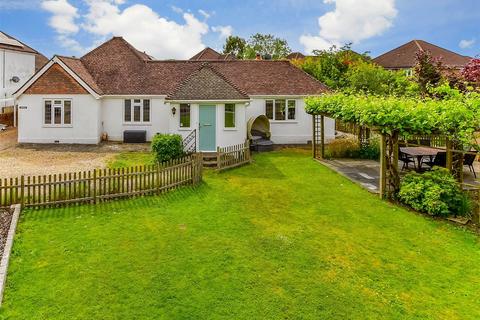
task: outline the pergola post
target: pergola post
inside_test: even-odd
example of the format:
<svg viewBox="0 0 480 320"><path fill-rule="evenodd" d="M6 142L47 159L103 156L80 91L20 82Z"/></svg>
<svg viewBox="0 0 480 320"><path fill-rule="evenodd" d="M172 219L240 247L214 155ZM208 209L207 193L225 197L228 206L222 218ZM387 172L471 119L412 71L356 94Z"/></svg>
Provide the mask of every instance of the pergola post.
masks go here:
<svg viewBox="0 0 480 320"><path fill-rule="evenodd" d="M323 160L325 157L325 119L323 115L321 115L321 138L320 136L321 142L321 159Z"/></svg>
<svg viewBox="0 0 480 320"><path fill-rule="evenodd" d="M380 196L383 200L384 199L386 195L386 189L387 181L386 177L387 173L387 166L386 161L387 163L386 150L386 139L385 134L381 133L380 146L380 177L379 190Z"/></svg>
<svg viewBox="0 0 480 320"><path fill-rule="evenodd" d="M453 159L452 146L452 142L447 136L446 138L446 167L451 173L453 170Z"/></svg>

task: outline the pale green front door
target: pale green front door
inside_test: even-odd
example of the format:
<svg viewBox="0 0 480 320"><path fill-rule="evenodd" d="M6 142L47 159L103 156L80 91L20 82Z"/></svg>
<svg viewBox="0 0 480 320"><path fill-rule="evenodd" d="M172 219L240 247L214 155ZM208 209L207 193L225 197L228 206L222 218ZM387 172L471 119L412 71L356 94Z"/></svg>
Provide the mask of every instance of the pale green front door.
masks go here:
<svg viewBox="0 0 480 320"><path fill-rule="evenodd" d="M199 110L199 147L200 151L216 151L216 105L200 105Z"/></svg>

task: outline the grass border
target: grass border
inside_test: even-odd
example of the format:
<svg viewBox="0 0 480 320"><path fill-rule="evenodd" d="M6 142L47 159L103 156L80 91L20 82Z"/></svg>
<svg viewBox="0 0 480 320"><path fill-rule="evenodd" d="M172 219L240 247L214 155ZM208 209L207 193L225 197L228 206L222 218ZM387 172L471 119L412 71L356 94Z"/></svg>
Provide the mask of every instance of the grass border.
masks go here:
<svg viewBox="0 0 480 320"><path fill-rule="evenodd" d="M11 206L12 211L13 209L12 219L10 225L4 250L0 264L0 306L2 305L5 287L10 256L13 245L14 238L16 229L18 222L21 209L21 204L16 204Z"/></svg>

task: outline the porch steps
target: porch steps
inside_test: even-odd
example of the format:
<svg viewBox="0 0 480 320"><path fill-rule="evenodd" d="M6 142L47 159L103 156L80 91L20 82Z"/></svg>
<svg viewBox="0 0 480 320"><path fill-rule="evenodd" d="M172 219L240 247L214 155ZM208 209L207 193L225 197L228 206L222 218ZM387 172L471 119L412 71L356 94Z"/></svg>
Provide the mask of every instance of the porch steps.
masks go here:
<svg viewBox="0 0 480 320"><path fill-rule="evenodd" d="M203 161L203 166L206 167L212 168L217 167L217 153L215 152L204 152L202 153Z"/></svg>

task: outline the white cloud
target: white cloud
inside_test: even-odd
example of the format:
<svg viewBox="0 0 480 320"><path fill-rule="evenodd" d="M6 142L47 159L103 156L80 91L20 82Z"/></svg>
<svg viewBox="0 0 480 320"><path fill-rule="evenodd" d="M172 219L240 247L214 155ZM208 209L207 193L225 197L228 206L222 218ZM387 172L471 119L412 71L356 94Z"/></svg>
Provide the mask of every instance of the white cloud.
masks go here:
<svg viewBox="0 0 480 320"><path fill-rule="evenodd" d="M459 47L463 49L471 48L475 43L476 41L475 39L471 39L469 40L461 40L459 43Z"/></svg>
<svg viewBox="0 0 480 320"><path fill-rule="evenodd" d="M188 58L204 48L202 37L209 32L209 26L195 17L192 13L185 12L172 8L182 14L183 22L179 23L162 17L146 5L136 4L127 7L121 6L125 0L84 0L87 6L87 13L82 15L80 23L76 27L93 35L97 42L113 36L122 36L138 49L159 58L178 58L183 59ZM49 0L42 3L61 2L75 9L77 15L76 9L65 0ZM54 27L61 35L63 30ZM71 43L72 38L62 39ZM74 27L70 25L69 30L74 31ZM54 12L54 17L59 15Z"/></svg>
<svg viewBox="0 0 480 320"><path fill-rule="evenodd" d="M172 11L176 12L174 13L182 14L184 12L183 9L180 8L176 6L172 5L171 7Z"/></svg>
<svg viewBox="0 0 480 320"><path fill-rule="evenodd" d="M211 14L204 10L200 9L197 11L206 19L210 18L211 16Z"/></svg>
<svg viewBox="0 0 480 320"><path fill-rule="evenodd" d="M223 39L228 37L232 35L233 31L233 27L229 25L225 26L220 26L220 25L218 26L214 26L211 28L213 32L215 32L219 33L219 37Z"/></svg>
<svg viewBox="0 0 480 320"><path fill-rule="evenodd" d="M363 40L379 35L392 26L393 20L397 15L397 11L395 7L395 0L324 0L324 4L335 4L335 9L330 11L318 18L318 22L320 30L318 35L301 35L300 42L305 46L305 51L310 52L316 49L326 49L332 45L340 45L349 42L357 43Z"/></svg>
<svg viewBox="0 0 480 320"><path fill-rule="evenodd" d="M49 25L55 29L57 33L64 34L69 34L78 32L79 28L76 24L75 20L78 16L77 9L73 6L66 0L50 0L46 1L43 1L41 5L44 10L48 11L53 14L49 21Z"/></svg>

